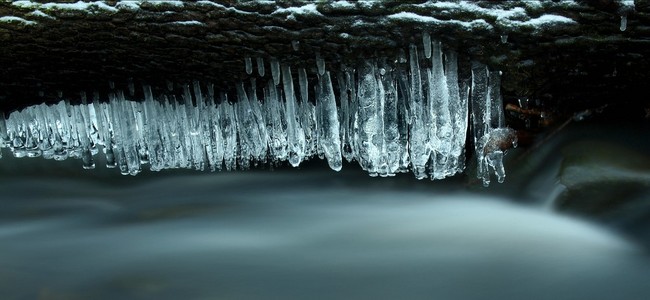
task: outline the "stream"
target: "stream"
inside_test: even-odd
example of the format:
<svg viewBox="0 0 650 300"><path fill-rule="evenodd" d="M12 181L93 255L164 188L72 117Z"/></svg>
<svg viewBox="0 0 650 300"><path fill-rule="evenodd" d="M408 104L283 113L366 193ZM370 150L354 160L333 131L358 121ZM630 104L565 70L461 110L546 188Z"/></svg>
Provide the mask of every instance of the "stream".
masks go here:
<svg viewBox="0 0 650 300"><path fill-rule="evenodd" d="M41 159L12 159L7 151L0 162L0 299L515 299L640 299L650 294L650 137L648 124L610 125L576 124L526 154L526 149L511 150L505 163L508 169L506 183L486 187L463 176L439 181L416 181L410 173L388 178L373 178L353 164L345 165L340 173L329 170L323 162L308 163L299 169L287 168L214 173L183 171L144 172L134 177L121 175L98 164L97 170L82 170L79 161L54 162Z"/></svg>

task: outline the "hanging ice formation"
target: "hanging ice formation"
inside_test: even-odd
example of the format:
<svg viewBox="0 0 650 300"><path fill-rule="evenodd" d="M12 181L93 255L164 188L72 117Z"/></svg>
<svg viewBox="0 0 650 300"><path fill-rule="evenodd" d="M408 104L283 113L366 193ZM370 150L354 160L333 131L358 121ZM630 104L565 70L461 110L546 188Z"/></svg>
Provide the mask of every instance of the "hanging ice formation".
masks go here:
<svg viewBox="0 0 650 300"><path fill-rule="evenodd" d="M36 105L10 114L7 119L0 118L0 138L4 147L9 147L15 157L42 157L52 159L81 158L84 168L95 168L94 157L102 151L108 168L118 167L122 174L136 175L146 163L154 171L172 168L185 168L217 170L247 169L253 164L288 161L293 167L314 156L325 158L333 170L341 170L343 158L348 161L356 160L372 176L390 176L411 170L417 178L443 179L465 170L465 144L471 107L471 123L479 176L487 186L492 168L501 183L505 175L502 161L505 147L515 142L513 132L504 126L500 89L499 72L489 72L486 66L474 62L471 81L459 79L456 52L443 50L441 44L424 34L424 52L411 44L408 60L403 54L394 65L381 60L369 59L354 68L343 67L336 71L328 70L324 60L317 55L316 74L308 74L304 68L294 68L275 59L270 60L270 72L265 72L264 59L256 57L257 75L253 74L252 58L245 57L245 72L251 76L250 82L238 82L235 95L214 91L213 85L202 85L198 82L184 86L179 100L173 93L154 95L150 86L142 86L144 99L127 99L134 94L131 88L128 95L114 89L104 101L97 92L89 102L82 93L82 104L74 105L64 100L55 105ZM168 84L170 92L174 85Z"/></svg>

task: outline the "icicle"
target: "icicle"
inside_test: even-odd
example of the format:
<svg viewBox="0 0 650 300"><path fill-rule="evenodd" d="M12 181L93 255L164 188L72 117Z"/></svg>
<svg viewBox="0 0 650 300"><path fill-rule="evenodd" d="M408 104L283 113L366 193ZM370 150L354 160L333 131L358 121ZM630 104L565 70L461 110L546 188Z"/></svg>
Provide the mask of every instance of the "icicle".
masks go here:
<svg viewBox="0 0 650 300"><path fill-rule="evenodd" d="M429 91L430 95L430 114L434 121L430 128L434 129L435 133L430 139L432 155L431 179L441 179L453 174L453 171L447 169L447 163L451 158L452 145L454 140L452 138L452 124L450 106L450 100L448 84L444 70L444 66L441 45L439 41L434 41L433 46L432 71Z"/></svg>
<svg viewBox="0 0 650 300"><path fill-rule="evenodd" d="M326 159L331 168L338 171L342 166L342 159L355 160L373 176L392 176L399 172L412 171L416 178L441 179L462 172L465 167L465 144L470 110L478 176L487 186L492 172L501 183L506 174L503 162L505 151L516 143L515 132L505 126L500 87L500 72L488 72L486 65L472 63L471 78L460 78L457 54L451 51L443 52L442 44L424 33L424 57L419 57L417 45L410 45L408 55L402 50L396 59L381 58L367 59L350 68L343 66L334 73L326 70L324 61L318 53L316 59L318 71L311 79L305 68L297 68L298 87L294 87L292 69L274 58L270 61L271 75L258 90L259 81L252 77L236 84L236 101L231 102L224 90L215 92L213 84L202 85L197 81L182 86L181 98L177 99L173 84L167 80L167 90L155 95L151 86L142 86L144 99L133 101L125 99L123 91L112 88L107 99L101 99L96 91L91 102L84 92L80 94L81 105L72 105L65 99L54 105L36 105L12 113L0 121L0 147L9 148L15 157L38 157L59 160L70 158L80 159L83 168L92 168L97 160L94 156L102 149L108 168L119 168L121 173L135 175L147 165L154 171L172 168L185 168L219 170L245 169L261 163L277 164L286 161L295 166L315 155ZM257 71L260 77L265 77L263 58L256 57ZM246 58L246 71L250 76L253 72L251 58ZM338 100L336 99L331 74L336 74ZM310 82L315 92L310 100ZM135 94L129 85L128 92Z"/></svg>
<svg viewBox="0 0 650 300"><path fill-rule="evenodd" d="M133 78L130 78L126 81L128 81L128 88L129 94L130 96L134 96L135 92L135 88L133 80Z"/></svg>
<svg viewBox="0 0 650 300"><path fill-rule="evenodd" d="M302 103L307 103L308 101L308 83L306 70L304 68L300 68L298 71L299 79L299 83L301 99Z"/></svg>
<svg viewBox="0 0 650 300"><path fill-rule="evenodd" d="M226 170L232 170L236 169L237 143L237 136L238 128L233 105L227 101L227 95L224 94L219 107L220 112L219 117L219 125L223 139L224 159L224 163Z"/></svg>
<svg viewBox="0 0 650 300"><path fill-rule="evenodd" d="M620 28L619 26L620 31L625 31L627 27L627 15L622 15L620 17L621 19L620 24Z"/></svg>
<svg viewBox="0 0 650 300"><path fill-rule="evenodd" d="M245 70L248 75L251 75L252 73L252 62L250 57L246 56L245 59Z"/></svg>
<svg viewBox="0 0 650 300"><path fill-rule="evenodd" d="M483 181L484 186L488 186L490 182L490 168L494 169L496 175L499 182L503 182L505 175L502 161L505 150L516 145L516 136L513 130L504 127L504 121L500 91L500 77L499 72L488 72L487 67L478 63L474 63L472 70L472 119L477 162L477 177Z"/></svg>
<svg viewBox="0 0 650 300"><path fill-rule="evenodd" d="M410 159L413 171L416 178L421 179L426 178L425 168L430 156L428 138L428 129L425 122L425 111L422 90L422 82L420 72L418 53L416 45L410 45L410 61L411 75L409 96L411 109L410 118L411 127L410 134Z"/></svg>
<svg viewBox="0 0 650 300"><path fill-rule="evenodd" d="M340 138L339 133L340 129L335 98L330 76L329 72L327 72L319 78L319 84L317 90L320 95L316 95L317 105L318 132L318 140L320 148L322 149L330 167L336 171L340 171L342 167L342 159Z"/></svg>
<svg viewBox="0 0 650 300"><path fill-rule="evenodd" d="M342 151L342 155L349 163L354 159L354 155L352 151L350 131L351 112L348 94L347 81L343 73L339 73L337 77L337 81L339 89L340 101L341 105L340 112L340 135Z"/></svg>
<svg viewBox="0 0 650 300"><path fill-rule="evenodd" d="M270 62L272 74L272 77L275 85L277 86L280 82L280 65L277 59L273 58L272 58Z"/></svg>
<svg viewBox="0 0 650 300"><path fill-rule="evenodd" d="M324 75L325 69L325 62L323 58L321 57L319 52L317 52L316 55L316 62L319 76L320 75Z"/></svg>
<svg viewBox="0 0 650 300"><path fill-rule="evenodd" d="M452 137L451 160L448 161L448 167L452 175L461 172L464 167L464 151L468 121L468 88L460 88L458 76L457 54L454 52L448 52L445 56L445 75L447 79L447 84L449 96L449 109L451 114L452 126Z"/></svg>
<svg viewBox="0 0 650 300"><path fill-rule="evenodd" d="M254 102L257 102L257 100L249 98L245 91L242 82L237 87L238 100L235 104L238 123L238 127L247 129L239 132L240 144L242 153L242 162L247 163L251 157L256 160L260 160L262 156L267 150L267 143L263 129L265 126L264 122L260 119L260 115Z"/></svg>
<svg viewBox="0 0 650 300"><path fill-rule="evenodd" d="M272 157L278 161L283 161L288 159L287 155L287 123L285 110L276 87L270 79L264 92L264 104L266 107L267 117L266 122L269 135L269 147Z"/></svg>
<svg viewBox="0 0 650 300"><path fill-rule="evenodd" d="M296 100L294 95L294 91L292 78L290 68L288 65L282 65L282 71L283 83L285 96L285 100L287 120L287 138L289 145L289 161L292 166L297 167L304 158L305 137L300 124L297 118L299 118Z"/></svg>
<svg viewBox="0 0 650 300"><path fill-rule="evenodd" d="M424 32L422 35L424 52L427 59L431 58L431 46L432 46L431 42L431 38L429 34L430 33Z"/></svg>
<svg viewBox="0 0 650 300"><path fill-rule="evenodd" d="M380 95L384 96L379 98L381 106L380 115L383 116L383 132L384 138L382 151L383 155L379 165L379 175L383 177L390 176L394 176L400 167L399 163L404 151L406 153L406 147L401 147L400 143L399 124L398 98L394 80L392 73L386 73L379 79L380 87Z"/></svg>
<svg viewBox="0 0 650 300"><path fill-rule="evenodd" d="M372 175L376 176L375 163L379 154L373 141L373 137L377 130L377 109L376 104L377 96L377 81L375 75L375 68L370 62L366 62L359 70L359 82L357 94L358 105L358 109L356 117L358 123L355 134L355 144L358 145L358 159L360 164L363 169L368 171Z"/></svg>
<svg viewBox="0 0 650 300"><path fill-rule="evenodd" d="M264 61L262 57L258 57L256 58L257 70L260 77L264 77L265 73Z"/></svg>

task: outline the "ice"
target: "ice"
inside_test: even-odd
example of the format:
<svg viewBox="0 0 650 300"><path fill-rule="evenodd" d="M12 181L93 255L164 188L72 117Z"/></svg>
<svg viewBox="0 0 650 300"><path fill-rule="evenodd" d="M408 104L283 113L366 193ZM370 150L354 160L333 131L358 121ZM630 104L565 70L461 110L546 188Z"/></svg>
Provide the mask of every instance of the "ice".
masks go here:
<svg viewBox="0 0 650 300"><path fill-rule="evenodd" d="M477 162L477 177L482 180L484 186L488 186L490 182L490 169L494 170L499 182L503 182L505 178L505 173L503 165L503 156L506 150L516 145L517 140L515 132L511 129L505 127L505 123L502 106L502 101L500 93L500 75L498 71L493 72L489 72L486 66L475 62L472 67L472 93L471 97L472 117L472 124L475 147L475 151Z"/></svg>
<svg viewBox="0 0 650 300"><path fill-rule="evenodd" d="M265 76L265 72L264 61L262 57L258 57L256 58L257 70L260 77L264 77Z"/></svg>
<svg viewBox="0 0 650 300"><path fill-rule="evenodd" d="M625 31L627 27L627 16L625 15L621 15L621 20L619 29L621 30L619 31Z"/></svg>
<svg viewBox="0 0 650 300"><path fill-rule="evenodd" d="M426 165L429 159L430 154L429 143L429 134L425 117L425 106L422 88L421 69L420 71L418 52L415 45L410 45L410 70L411 76L409 84L410 86L409 93L410 115L410 157L411 165L414 175L419 179L426 178Z"/></svg>
<svg viewBox="0 0 650 300"><path fill-rule="evenodd" d="M325 62L318 52L316 54L316 60L318 72L319 75L323 76L325 71Z"/></svg>
<svg viewBox="0 0 650 300"><path fill-rule="evenodd" d="M165 89L142 85L142 93L136 93L133 79L127 79L126 93L111 83L109 94L85 93L59 95L62 101L51 105L42 104L28 107L0 118L0 147L8 148L15 157L41 157L54 160L79 159L83 169L94 169L99 152L103 155L107 168L118 168L122 174L136 175L147 167L153 171L178 168L215 171L245 169L262 164L276 165L284 163L297 167L304 161L317 156L326 160L333 170L341 170L343 160L356 161L372 176L393 176L398 173L411 171L418 178L443 179L465 171L467 129L470 121L478 177L487 185L493 172L500 183L505 179L504 154L516 144L516 133L505 125L500 89L501 74L476 61L472 63L471 76L459 78L459 70L458 55L424 33L424 54L420 57L418 46L411 45L397 57L363 59L351 66L342 65L336 70L326 70L324 61L318 54L316 72L297 65L293 73L291 65L271 58L271 77L265 77L263 58L256 57L258 71L253 74L251 57L243 58L248 78L238 81L232 87L214 91L216 86L195 81L188 83L167 81ZM297 86L293 82L297 72Z"/></svg>
<svg viewBox="0 0 650 300"><path fill-rule="evenodd" d="M255 108L255 104L250 103L258 100L249 98L245 91L242 82L237 87L237 92L238 100L235 104L236 110L236 116L238 123L238 127L246 129L239 132L240 160L240 166L244 169L250 168L250 160L257 161L262 160L267 150L267 142L262 128L266 126L259 117Z"/></svg>
<svg viewBox="0 0 650 300"><path fill-rule="evenodd" d="M451 154L453 142L452 133L452 125L450 106L450 98L448 84L444 70L443 54L440 41L435 41L433 44L432 68L429 83L429 109L430 117L433 121L429 128L435 129L435 133L430 138L430 149L432 157L431 176L432 179L441 179L454 174L453 171L447 168L447 161L452 159Z"/></svg>
<svg viewBox="0 0 650 300"><path fill-rule="evenodd" d="M282 71L283 83L285 98L285 108L287 119L287 138L289 146L289 161L292 166L297 167L304 158L305 138L299 118L297 102L294 93L293 83L290 66L286 65L282 65Z"/></svg>
<svg viewBox="0 0 650 300"><path fill-rule="evenodd" d="M329 72L325 72L324 76L320 76L317 91L316 99L317 101L316 108L318 124L318 141L326 159L330 167L336 171L340 171L342 167L342 162L341 145L339 131L340 133L338 114L334 92Z"/></svg>
<svg viewBox="0 0 650 300"><path fill-rule="evenodd" d="M340 72L337 77L337 81L339 89L340 105L340 138L342 146L342 155L349 163L354 159L354 155L351 144L352 140L351 132L351 112L349 99L348 94L347 81L345 73Z"/></svg>
<svg viewBox="0 0 650 300"><path fill-rule="evenodd" d="M279 62L276 58L272 58L270 62L272 74L272 77L275 85L277 86L280 82L280 66Z"/></svg>
<svg viewBox="0 0 650 300"><path fill-rule="evenodd" d="M135 92L135 86L132 78L129 78L127 83L128 85L129 94L130 96L134 96Z"/></svg>
<svg viewBox="0 0 650 300"><path fill-rule="evenodd" d="M406 145L400 145L399 121L398 98L397 91L395 87L395 80L392 71L381 68L387 72L380 77L378 82L380 85L380 109L379 113L383 118L383 128L379 128L383 131L382 159L381 157L378 170L379 175L383 177L390 176L394 176L398 171L400 167L400 160L402 153L406 152Z"/></svg>
<svg viewBox="0 0 650 300"><path fill-rule="evenodd" d="M250 57L245 57L245 70L248 75L251 75L253 70L252 67L252 62Z"/></svg>
<svg viewBox="0 0 650 300"><path fill-rule="evenodd" d="M270 79L264 91L264 99L265 109L267 113L266 122L269 135L269 151L272 158L278 161L284 161L288 159L287 144L287 122L285 108L280 98L277 88Z"/></svg>
<svg viewBox="0 0 650 300"><path fill-rule="evenodd" d="M461 173L464 167L464 153L466 136L468 124L468 105L469 87L461 88L459 84L458 73L457 56L456 52L448 51L445 56L445 73L447 80L447 84L449 96L449 108L452 125L452 131L451 160L448 161L448 167L450 170L450 174Z"/></svg>
<svg viewBox="0 0 650 300"><path fill-rule="evenodd" d="M355 142L358 148L357 159L363 169L369 171L371 175L376 175L376 164L378 154L377 146L372 139L375 137L378 126L376 101L378 97L377 92L377 80L375 76L375 66L370 62L366 62L359 70L359 79L357 95L358 106L356 116L356 123L354 136Z"/></svg>
<svg viewBox="0 0 650 300"><path fill-rule="evenodd" d="M429 33L426 32L422 34L423 44L425 56L427 58L431 58L431 38L429 34Z"/></svg>
<svg viewBox="0 0 650 300"><path fill-rule="evenodd" d="M299 46L300 42L296 40L292 40L291 45L292 43L292 49L295 51L299 51Z"/></svg>
<svg viewBox="0 0 650 300"><path fill-rule="evenodd" d="M298 69L299 80L300 94L302 103L307 103L308 101L308 82L306 70L303 68Z"/></svg>

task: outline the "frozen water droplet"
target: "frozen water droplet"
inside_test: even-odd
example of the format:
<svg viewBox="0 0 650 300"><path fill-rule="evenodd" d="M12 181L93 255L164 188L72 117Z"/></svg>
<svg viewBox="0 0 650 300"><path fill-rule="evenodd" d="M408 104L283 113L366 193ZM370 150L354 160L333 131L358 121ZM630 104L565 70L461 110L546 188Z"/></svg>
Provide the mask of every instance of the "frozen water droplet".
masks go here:
<svg viewBox="0 0 650 300"><path fill-rule="evenodd" d="M504 34L500 36L501 40L502 45L503 44L506 44L508 40L508 35L506 34Z"/></svg>
<svg viewBox="0 0 650 300"><path fill-rule="evenodd" d="M300 42L296 40L292 40L292 47L294 51L299 51L299 44Z"/></svg>

